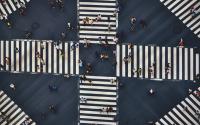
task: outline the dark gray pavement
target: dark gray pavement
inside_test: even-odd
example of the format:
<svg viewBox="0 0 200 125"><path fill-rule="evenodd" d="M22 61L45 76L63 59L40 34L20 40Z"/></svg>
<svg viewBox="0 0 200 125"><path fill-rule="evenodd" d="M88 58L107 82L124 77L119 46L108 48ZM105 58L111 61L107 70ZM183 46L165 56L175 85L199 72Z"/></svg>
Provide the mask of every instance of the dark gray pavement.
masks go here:
<svg viewBox="0 0 200 125"><path fill-rule="evenodd" d="M48 3L48 0L31 0L31 1L28 5L26 12L26 16L19 16L18 11L12 14L9 18L13 23L13 29L8 29L6 25L1 21L0 22L0 39L17 39L24 38L24 35L25 31L32 31L33 33L32 39L36 39L51 40L56 40L60 39L60 35L62 31L67 33L67 40L77 40L77 30L69 31L66 30L67 24L67 22L71 22L72 26L76 27L77 23L77 2L75 1L68 0L64 0L64 9L62 10L57 9L59 8L51 9ZM36 26L36 30L33 25L38 25Z"/></svg>
<svg viewBox="0 0 200 125"><path fill-rule="evenodd" d="M137 44L151 44L165 46L177 46L177 45L180 40L180 38L183 38L186 46L191 47L197 46L200 47L200 40L176 17L158 0L119 0L121 10L119 16L119 28L118 30L122 37L122 42L129 43L131 42ZM131 23L130 25L130 17L131 17L134 16L137 20L136 27L133 33L130 30ZM147 24L147 26L144 30L139 23L140 19L144 20Z"/></svg>
<svg viewBox="0 0 200 125"><path fill-rule="evenodd" d="M124 84L122 85L124 86L119 89L119 117L120 125L144 125L149 121L156 121L160 118L162 117L175 106L182 101L185 97L189 95L188 90L189 88L193 90L197 89L199 85L192 82L186 81L160 81L146 80L136 79L120 78L119 81ZM155 92L155 95L149 95L148 90L152 88Z"/></svg>
<svg viewBox="0 0 200 125"><path fill-rule="evenodd" d="M78 89L77 87L78 83L78 79L75 77L65 78L62 76L45 75L23 74L0 73L0 89L4 91L7 95L11 97L11 98L24 111L39 125L75 125L77 124L78 114ZM57 92L50 92L49 88L47 87L50 85L55 85L59 88ZM49 106L50 105L55 105L57 109L57 111L55 114L50 112L48 108ZM12 91L9 87L10 83L15 83L16 87L16 91ZM45 113L46 115L46 119L42 120L41 113Z"/></svg>

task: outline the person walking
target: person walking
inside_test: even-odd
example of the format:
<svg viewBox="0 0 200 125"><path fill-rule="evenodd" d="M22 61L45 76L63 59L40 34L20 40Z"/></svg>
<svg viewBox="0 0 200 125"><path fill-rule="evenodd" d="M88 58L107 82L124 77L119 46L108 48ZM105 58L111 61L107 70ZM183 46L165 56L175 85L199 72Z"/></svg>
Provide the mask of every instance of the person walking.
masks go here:
<svg viewBox="0 0 200 125"><path fill-rule="evenodd" d="M183 48L184 46L184 42L182 38L181 39L178 44L179 47Z"/></svg>
<svg viewBox="0 0 200 125"><path fill-rule="evenodd" d="M81 59L79 59L79 67L83 68L81 67L83 67L83 63Z"/></svg>
<svg viewBox="0 0 200 125"><path fill-rule="evenodd" d="M55 112L57 111L55 105L50 105L49 107L49 111L53 113L57 113Z"/></svg>
<svg viewBox="0 0 200 125"><path fill-rule="evenodd" d="M15 91L16 89L15 83L12 83L9 85L12 90Z"/></svg>

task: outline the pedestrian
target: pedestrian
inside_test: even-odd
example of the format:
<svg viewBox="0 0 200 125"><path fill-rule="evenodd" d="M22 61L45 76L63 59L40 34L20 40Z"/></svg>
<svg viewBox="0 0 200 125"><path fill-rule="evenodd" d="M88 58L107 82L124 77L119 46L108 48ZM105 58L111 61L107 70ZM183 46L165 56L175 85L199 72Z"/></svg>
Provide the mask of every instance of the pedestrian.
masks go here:
<svg viewBox="0 0 200 125"><path fill-rule="evenodd" d="M150 89L149 92L150 95L153 95L155 93L153 89Z"/></svg>
<svg viewBox="0 0 200 125"><path fill-rule="evenodd" d="M66 34L67 33L63 32L61 34L61 39L64 40L66 38Z"/></svg>
<svg viewBox="0 0 200 125"><path fill-rule="evenodd" d="M30 39L32 36L32 32L30 31L26 31L25 33L25 37L26 39Z"/></svg>
<svg viewBox="0 0 200 125"><path fill-rule="evenodd" d="M84 18L82 19L83 25L87 24L87 22L86 18Z"/></svg>
<svg viewBox="0 0 200 125"><path fill-rule="evenodd" d="M107 19L109 23L110 21L110 16L108 14Z"/></svg>
<svg viewBox="0 0 200 125"><path fill-rule="evenodd" d="M137 72L135 68L134 69L133 67L132 72L133 75Z"/></svg>
<svg viewBox="0 0 200 125"><path fill-rule="evenodd" d="M136 21L137 21L135 17L131 17L130 21L131 23L131 31L134 31L136 23Z"/></svg>
<svg viewBox="0 0 200 125"><path fill-rule="evenodd" d="M171 68L169 61L166 65L166 67Z"/></svg>
<svg viewBox="0 0 200 125"><path fill-rule="evenodd" d="M5 112L1 111L0 114L0 122L5 121L7 122L8 125L10 121L10 117L8 115L7 116Z"/></svg>
<svg viewBox="0 0 200 125"><path fill-rule="evenodd" d="M49 90L53 92L54 91L58 91L58 87L55 85L50 85L48 86Z"/></svg>
<svg viewBox="0 0 200 125"><path fill-rule="evenodd" d="M4 21L6 23L7 27L11 29L12 27L12 22L6 17L8 16L5 16Z"/></svg>
<svg viewBox="0 0 200 125"><path fill-rule="evenodd" d="M147 26L147 24L145 20L143 19L142 18L139 22L139 24L143 27L141 28L146 28Z"/></svg>
<svg viewBox="0 0 200 125"><path fill-rule="evenodd" d="M133 49L133 44L130 44L129 47L129 49Z"/></svg>
<svg viewBox="0 0 200 125"><path fill-rule="evenodd" d="M86 68L86 73L89 74L92 72L92 67L90 63L87 63Z"/></svg>
<svg viewBox="0 0 200 125"><path fill-rule="evenodd" d="M88 80L88 81L91 86L93 85L93 84L91 79Z"/></svg>
<svg viewBox="0 0 200 125"><path fill-rule="evenodd" d="M196 77L197 80L200 80L200 74L197 74Z"/></svg>
<svg viewBox="0 0 200 125"><path fill-rule="evenodd" d="M55 9L56 8L55 1L56 0L48 0L48 4L50 5L50 8Z"/></svg>
<svg viewBox="0 0 200 125"><path fill-rule="evenodd" d="M25 3L20 1L19 4L22 8L26 8Z"/></svg>
<svg viewBox="0 0 200 125"><path fill-rule="evenodd" d="M9 85L12 90L15 91L16 89L16 87L14 83L12 83Z"/></svg>
<svg viewBox="0 0 200 125"><path fill-rule="evenodd" d="M102 41L102 39L100 35L98 38L99 43L102 44L103 44Z"/></svg>
<svg viewBox="0 0 200 125"><path fill-rule="evenodd" d="M116 45L118 42L118 38L116 36L113 38L113 41Z"/></svg>
<svg viewBox="0 0 200 125"><path fill-rule="evenodd" d="M19 15L24 16L25 16L25 8L21 7L20 9L19 7Z"/></svg>
<svg viewBox="0 0 200 125"><path fill-rule="evenodd" d="M192 8L191 6L190 13L192 17L196 17L196 15L200 12L196 10L198 9L196 8L193 6Z"/></svg>
<svg viewBox="0 0 200 125"><path fill-rule="evenodd" d="M79 43L75 43L75 48L78 48L79 47Z"/></svg>
<svg viewBox="0 0 200 125"><path fill-rule="evenodd" d="M68 22L67 25L67 29L69 30L73 30L73 28L70 22Z"/></svg>
<svg viewBox="0 0 200 125"><path fill-rule="evenodd" d="M57 5L60 10L63 10L64 6L64 4L63 0L56 0Z"/></svg>
<svg viewBox="0 0 200 125"><path fill-rule="evenodd" d="M41 47L42 52L44 49L44 43L41 43L40 45Z"/></svg>
<svg viewBox="0 0 200 125"><path fill-rule="evenodd" d="M181 39L179 42L178 46L182 48L183 46L184 48L184 42L182 38Z"/></svg>
<svg viewBox="0 0 200 125"><path fill-rule="evenodd" d="M90 43L89 45L89 39L88 41L85 37L84 40L84 46L85 48L89 47Z"/></svg>
<svg viewBox="0 0 200 125"><path fill-rule="evenodd" d="M25 119L21 124L22 125L30 125L31 123L31 119L27 117Z"/></svg>
<svg viewBox="0 0 200 125"><path fill-rule="evenodd" d="M192 89L188 89L188 93L191 94L192 93Z"/></svg>
<svg viewBox="0 0 200 125"><path fill-rule="evenodd" d="M10 63L10 58L9 57L5 57L5 61L6 65L9 65Z"/></svg>
<svg viewBox="0 0 200 125"><path fill-rule="evenodd" d="M49 111L53 113L56 113L56 109L55 105L50 105L49 107Z"/></svg>
<svg viewBox="0 0 200 125"><path fill-rule="evenodd" d="M112 66L114 70L117 64L117 62L115 58L114 58L112 62Z"/></svg>
<svg viewBox="0 0 200 125"><path fill-rule="evenodd" d="M108 109L109 112L113 112L113 109L110 105Z"/></svg>
<svg viewBox="0 0 200 125"><path fill-rule="evenodd" d="M74 49L74 43L72 43L72 45L70 47L71 51L75 50Z"/></svg>
<svg viewBox="0 0 200 125"><path fill-rule="evenodd" d="M196 110L196 114L200 115L200 111L198 110Z"/></svg>
<svg viewBox="0 0 200 125"><path fill-rule="evenodd" d="M156 124L152 121L148 121L147 124L152 125Z"/></svg>
<svg viewBox="0 0 200 125"><path fill-rule="evenodd" d="M113 16L116 17L119 11L119 7L115 8L114 13L113 11Z"/></svg>
<svg viewBox="0 0 200 125"><path fill-rule="evenodd" d="M87 99L83 97L80 98L80 103L87 103Z"/></svg>
<svg viewBox="0 0 200 125"><path fill-rule="evenodd" d="M100 59L105 60L103 59L108 59L109 57L107 53L101 53L100 55Z"/></svg>
<svg viewBox="0 0 200 125"><path fill-rule="evenodd" d="M200 97L200 91L196 91L194 94L198 97Z"/></svg>
<svg viewBox="0 0 200 125"><path fill-rule="evenodd" d="M1 64L0 63L0 68L3 68L1 69L5 70L5 66Z"/></svg>
<svg viewBox="0 0 200 125"><path fill-rule="evenodd" d="M110 80L111 84L114 84L115 80L113 79Z"/></svg>
<svg viewBox="0 0 200 125"><path fill-rule="evenodd" d="M188 107L186 106L184 106L183 109L184 111L188 111Z"/></svg>
<svg viewBox="0 0 200 125"><path fill-rule="evenodd" d="M149 75L152 76L153 74L154 69L153 66L150 66L149 69Z"/></svg>
<svg viewBox="0 0 200 125"><path fill-rule="evenodd" d="M128 54L128 58L130 59L133 58L133 55L130 51Z"/></svg>
<svg viewBox="0 0 200 125"><path fill-rule="evenodd" d="M87 79L85 75L84 73L84 75L80 77L80 81L82 84L84 80L85 82Z"/></svg>
<svg viewBox="0 0 200 125"><path fill-rule="evenodd" d="M40 115L42 120L46 119L47 115L45 112L41 112Z"/></svg>
<svg viewBox="0 0 200 125"><path fill-rule="evenodd" d="M69 78L70 78L70 74L65 74L64 77Z"/></svg>
<svg viewBox="0 0 200 125"><path fill-rule="evenodd" d="M106 108L107 116L109 112L109 107Z"/></svg>
<svg viewBox="0 0 200 125"><path fill-rule="evenodd" d="M36 52L36 58L40 58L41 57L39 52Z"/></svg>
<svg viewBox="0 0 200 125"><path fill-rule="evenodd" d="M93 19L89 19L89 24L93 24L94 20Z"/></svg>
<svg viewBox="0 0 200 125"><path fill-rule="evenodd" d="M142 68L138 68L137 72L140 77L142 74Z"/></svg>
<svg viewBox="0 0 200 125"><path fill-rule="evenodd" d="M41 64L44 65L45 65L45 63L44 59L41 58L40 61Z"/></svg>
<svg viewBox="0 0 200 125"><path fill-rule="evenodd" d="M0 11L0 18L2 21L5 17L6 19L6 15L4 14Z"/></svg>
<svg viewBox="0 0 200 125"><path fill-rule="evenodd" d="M169 67L165 67L165 74L168 75L170 71L170 68Z"/></svg>
<svg viewBox="0 0 200 125"><path fill-rule="evenodd" d="M112 28L111 23L108 23L108 32L110 32Z"/></svg>
<svg viewBox="0 0 200 125"><path fill-rule="evenodd" d="M135 25L136 21L137 21L135 17L131 17L130 19L131 25Z"/></svg>
<svg viewBox="0 0 200 125"><path fill-rule="evenodd" d="M105 35L105 42L104 46L107 47L108 47L109 44L108 41L107 35Z"/></svg>
<svg viewBox="0 0 200 125"><path fill-rule="evenodd" d="M98 15L95 20L96 22L101 20L101 14L98 14Z"/></svg>
<svg viewBox="0 0 200 125"><path fill-rule="evenodd" d="M79 59L79 67L83 68L81 67L83 67L83 63L81 59Z"/></svg>
<svg viewBox="0 0 200 125"><path fill-rule="evenodd" d="M100 109L100 113L102 113L106 112L106 107L105 109L104 107Z"/></svg>
<svg viewBox="0 0 200 125"><path fill-rule="evenodd" d="M126 55L123 59L124 62L127 63L129 61L127 56Z"/></svg>

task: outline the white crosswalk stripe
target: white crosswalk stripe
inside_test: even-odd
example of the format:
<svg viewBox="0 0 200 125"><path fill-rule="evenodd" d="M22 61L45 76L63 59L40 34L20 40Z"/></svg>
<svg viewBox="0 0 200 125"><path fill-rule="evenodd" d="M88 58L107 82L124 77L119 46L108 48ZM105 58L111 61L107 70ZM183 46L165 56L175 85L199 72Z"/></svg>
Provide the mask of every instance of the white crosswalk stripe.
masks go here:
<svg viewBox="0 0 200 125"><path fill-rule="evenodd" d="M5 0L5 2L0 2L0 17L1 21L4 17L4 19L7 19L7 17L18 9L24 6L28 6L26 5L29 1L30 3L30 0Z"/></svg>
<svg viewBox="0 0 200 125"><path fill-rule="evenodd" d="M115 14L116 10L117 1L115 0L79 0L78 5L79 26L79 42L82 43L88 43L107 44L115 44L114 39L116 35L116 31L118 26L118 15L116 12ZM101 15L100 19L98 20L96 20L99 14ZM84 22L84 18L85 20L87 16L88 22L87 20L85 24Z"/></svg>
<svg viewBox="0 0 200 125"><path fill-rule="evenodd" d="M163 79L184 80L194 80L194 79L199 73L199 54L196 50L198 49L194 48L189 48L171 47L149 46L133 45L127 44L123 44L121 45L117 44L116 47L116 57L117 62L116 69L116 74L117 76L128 77L136 77L140 78L157 79Z"/></svg>
<svg viewBox="0 0 200 125"><path fill-rule="evenodd" d="M25 114L25 112L21 110L21 108L17 107L19 106L15 104L14 101L11 100L10 97L9 97L2 91L0 91L0 112L1 110L0 115L3 116L4 116L3 119L0 120L0 124L3 125L20 125L24 122L29 122L29 125L36 125L36 124L29 116Z"/></svg>
<svg viewBox="0 0 200 125"><path fill-rule="evenodd" d="M176 16L195 34L200 38L200 1L198 0L160 0L164 5L165 6Z"/></svg>
<svg viewBox="0 0 200 125"><path fill-rule="evenodd" d="M115 121L115 118L117 114L117 86L117 82L116 77L93 76L84 76L83 74L80 78L79 92L80 96L79 111L80 118L79 119L79 123L82 124L98 124L115 125L119 124Z"/></svg>
<svg viewBox="0 0 200 125"><path fill-rule="evenodd" d="M20 72L41 73L64 74L62 75L70 74L72 75L79 74L79 44L74 42L62 42L57 45L52 42L54 41L48 40L26 40L18 39L20 40L4 41L0 41L0 53L1 71Z"/></svg>
<svg viewBox="0 0 200 125"><path fill-rule="evenodd" d="M199 125L199 117L196 112L200 110L200 98L194 93L200 92L200 86L197 91L195 91L188 96L184 101L181 101L181 103L177 105L162 118L158 121L157 120L156 124L167 125L177 124L180 125Z"/></svg>

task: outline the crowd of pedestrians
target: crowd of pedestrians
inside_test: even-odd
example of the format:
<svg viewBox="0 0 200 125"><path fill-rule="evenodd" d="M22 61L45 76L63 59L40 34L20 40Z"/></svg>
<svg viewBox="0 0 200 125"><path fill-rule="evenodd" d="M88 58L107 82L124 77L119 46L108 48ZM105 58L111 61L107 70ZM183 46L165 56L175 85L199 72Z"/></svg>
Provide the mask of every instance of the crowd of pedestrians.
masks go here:
<svg viewBox="0 0 200 125"><path fill-rule="evenodd" d="M17 0L13 0L14 7L15 6L19 6L21 7L17 10L19 13L19 15L24 16L26 15L26 6L24 2ZM0 12L0 20L3 20L7 26L8 28L12 28L13 26L13 24L10 18L7 17L9 16L1 11ZM7 2L7 0L0 0L0 3L5 6L9 6Z"/></svg>
<svg viewBox="0 0 200 125"><path fill-rule="evenodd" d="M63 10L64 6L64 1L62 0L48 0L48 2L50 6L50 8L55 9L56 8L60 8L58 9Z"/></svg>

